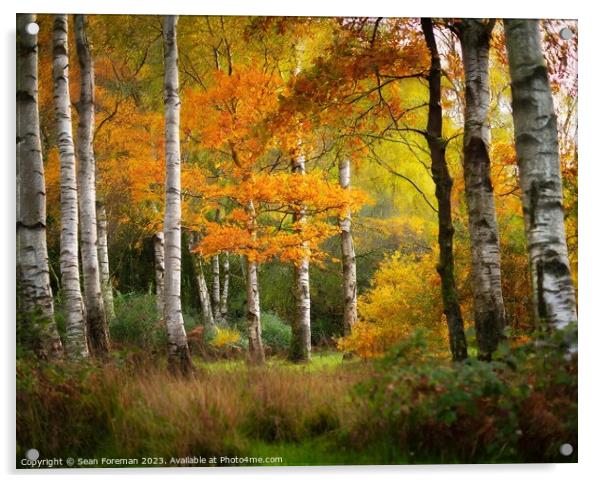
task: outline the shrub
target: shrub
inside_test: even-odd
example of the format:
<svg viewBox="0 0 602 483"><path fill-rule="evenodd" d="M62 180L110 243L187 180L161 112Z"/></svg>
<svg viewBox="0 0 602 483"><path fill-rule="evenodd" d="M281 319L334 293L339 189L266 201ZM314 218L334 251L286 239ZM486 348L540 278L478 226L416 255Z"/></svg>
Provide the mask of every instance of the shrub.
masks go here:
<svg viewBox="0 0 602 483"><path fill-rule="evenodd" d="M235 346L239 344L241 338L240 334L237 329L232 329L216 327L216 332L212 341L211 340L211 344L217 348L221 348Z"/></svg>
<svg viewBox="0 0 602 483"><path fill-rule="evenodd" d="M364 358L380 357L389 349L404 340L408 339L417 328L425 329L425 337L430 337L430 346L437 350L446 351L447 337L443 320L440 298L439 278L436 272L434 254L417 255L413 254L404 255L398 252L384 260L375 275L371 289L358 299L358 312L361 320L356 323L350 335L338 341L339 349L348 352L353 352Z"/></svg>
<svg viewBox="0 0 602 483"><path fill-rule="evenodd" d="M276 315L269 312L264 312L261 317L262 331L262 340L272 353L283 353L288 351L292 335L291 327L284 322Z"/></svg>
<svg viewBox="0 0 602 483"><path fill-rule="evenodd" d="M166 330L157 313L155 297L153 294L141 294L137 293L123 294L118 293L115 299L115 307L116 315L109 325L112 342L146 350L163 350L166 344Z"/></svg>

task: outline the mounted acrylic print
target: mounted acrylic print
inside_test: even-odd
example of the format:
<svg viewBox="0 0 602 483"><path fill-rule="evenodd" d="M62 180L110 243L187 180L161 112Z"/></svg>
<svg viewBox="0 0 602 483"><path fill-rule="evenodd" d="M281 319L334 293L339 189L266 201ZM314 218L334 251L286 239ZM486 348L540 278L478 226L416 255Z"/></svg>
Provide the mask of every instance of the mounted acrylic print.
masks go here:
<svg viewBox="0 0 602 483"><path fill-rule="evenodd" d="M577 461L577 22L568 20L481 19L18 14L17 19L17 339L16 464L18 468L166 467L189 466L572 462Z"/></svg>

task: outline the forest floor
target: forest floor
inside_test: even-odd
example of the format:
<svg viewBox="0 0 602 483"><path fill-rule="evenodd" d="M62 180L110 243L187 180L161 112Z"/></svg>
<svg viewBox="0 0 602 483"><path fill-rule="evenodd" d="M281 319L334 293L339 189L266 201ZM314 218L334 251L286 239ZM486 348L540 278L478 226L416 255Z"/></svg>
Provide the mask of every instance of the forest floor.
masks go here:
<svg viewBox="0 0 602 483"><path fill-rule="evenodd" d="M166 370L164 357L118 352L106 364L72 363L44 364L26 356L17 360L17 466L22 466L23 456L30 447L38 449L42 458L72 458L73 467L134 466L332 465L480 462L576 461L576 452L569 458L559 457L558 444L568 441L576 442L576 366L570 363L551 380L548 371L518 373L502 364L473 361L462 364L420 358L409 348L391 361L371 362L356 359L346 360L336 352L316 353L310 364L294 364L273 355L263 367L250 367L242 360L221 360L208 362L195 357L195 373L187 378L175 377ZM114 459L133 459L122 464Z"/></svg>

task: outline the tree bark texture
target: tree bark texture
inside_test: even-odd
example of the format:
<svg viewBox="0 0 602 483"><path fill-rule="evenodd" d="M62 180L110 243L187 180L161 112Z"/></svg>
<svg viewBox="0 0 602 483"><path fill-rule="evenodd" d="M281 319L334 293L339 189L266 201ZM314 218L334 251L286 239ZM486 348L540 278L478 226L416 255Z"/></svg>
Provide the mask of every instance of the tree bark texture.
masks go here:
<svg viewBox="0 0 602 483"><path fill-rule="evenodd" d="M230 271L229 252L222 253L222 260L221 271L223 275L223 281L221 289L220 304L220 314L221 322L227 325L228 321L228 307L229 285Z"/></svg>
<svg viewBox="0 0 602 483"><path fill-rule="evenodd" d="M94 71L90 47L86 34L86 20L84 15L74 15L76 45L80 70L80 99L77 105L79 116L77 140L80 225L82 269L84 281L84 297L89 345L92 354L98 357L106 357L110 351L109 335L102 293L98 252L98 241L96 208L95 163L93 147L94 112Z"/></svg>
<svg viewBox="0 0 602 483"><path fill-rule="evenodd" d="M519 179L526 231L533 292L533 304L537 320L559 330L577 319L575 288L571 277L566 240L558 139L557 122L546 64L542 51L538 20L504 20L511 81L512 105L516 147L519 167Z"/></svg>
<svg viewBox="0 0 602 483"><path fill-rule="evenodd" d="M70 358L86 358L89 354L87 345L86 326L83 301L80 283L78 227L79 223L78 206L78 193L74 144L73 139L69 82L68 18L66 14L59 14L54 16L53 35L53 72L55 116L60 162L60 194L61 216L60 251L60 268L66 320L65 351Z"/></svg>
<svg viewBox="0 0 602 483"><path fill-rule="evenodd" d="M195 275L201 307L203 322L206 325L214 325L214 321L209 291L204 274L202 258L198 253L194 253L193 250L199 242L199 236L197 232L190 232L188 238L189 250L193 259Z"/></svg>
<svg viewBox="0 0 602 483"><path fill-rule="evenodd" d="M471 247L471 272L474 301L474 314L476 335L480 358L490 360L503 334L505 323L505 312L502 291L499 233L490 173L489 142L490 134L488 118L490 96L489 77L489 42L494 20L464 19L458 25L464 66L465 94L464 143L463 142L465 192L468 212Z"/></svg>
<svg viewBox="0 0 602 483"><path fill-rule="evenodd" d="M97 201L98 243L98 251L101 279L101 283L104 305L108 319L111 320L115 318L115 314L113 292L112 284L110 274L110 270L108 248L108 224L107 220L106 209L103 203Z"/></svg>
<svg viewBox="0 0 602 483"><path fill-rule="evenodd" d="M220 303L221 299L220 284L220 259L219 254L215 254L215 255L211 257L212 274L211 287L211 298L212 312L214 315L214 319L217 324L221 324L221 310Z"/></svg>
<svg viewBox="0 0 602 483"><path fill-rule="evenodd" d="M181 186L180 171L181 167L179 127L180 111L177 36L177 16L168 16L163 17L164 77L165 132L166 166L166 194L164 228L165 238L165 320L168 337L168 354L170 370L175 373L187 374L193 369L183 320L181 304Z"/></svg>
<svg viewBox="0 0 602 483"><path fill-rule="evenodd" d="M61 355L62 347L55 321L53 299L50 281L46 237L46 197L44 171L41 147L38 99L38 36L27 33L26 26L36 20L35 15L20 13L17 17L17 127L16 148L17 170L17 250L18 310L24 321L28 326L35 323L40 332L36 351L41 358L51 359Z"/></svg>
<svg viewBox="0 0 602 483"><path fill-rule="evenodd" d="M446 159L446 143L442 136L441 79L441 66L431 18L422 18L422 26L426 43L431 55L431 62L428 76L429 92L429 104L426 137L430 151L432 164L431 169L436 188L435 192L438 204L438 218L439 232L438 236L439 250L439 258L437 269L441 279L442 298L444 311L447 321L450 345L453 360L462 360L467 358L467 350L462 316L456 288L454 270L453 243L454 230L452 221L451 196L453 182L450 176Z"/></svg>
<svg viewBox="0 0 602 483"><path fill-rule="evenodd" d="M349 208L339 220L339 225L341 232L341 244L342 254L343 276L344 310L343 324L344 334L349 335L354 325L357 321L357 286L356 263L354 244L351 229L352 220L351 215L351 211ZM339 172L339 184L344 189L350 189L351 185L351 172L350 161L347 159L341 159L338 166Z"/></svg>
<svg viewBox="0 0 602 483"><path fill-rule="evenodd" d="M311 358L311 308L310 291L309 262L309 253L304 253L300 260L295 261L294 266L294 289L296 309L292 325L292 335L289 355L289 359L296 362L308 362ZM305 175L305 157L300 153L294 156L292 163L292 172L301 175ZM293 219L294 223L298 225L298 231L301 232L306 221L305 208L301 207L301 209L295 212ZM303 248L304 252L308 252L309 248L307 242L303 242Z"/></svg>
<svg viewBox="0 0 602 483"><path fill-rule="evenodd" d="M156 304L158 316L162 319L164 318L164 289L165 267L164 232L158 232L153 236L154 258Z"/></svg>
<svg viewBox="0 0 602 483"><path fill-rule="evenodd" d="M249 355L249 363L262 365L265 361L265 356L261 333L260 305L258 275L258 261L245 257L247 269L246 274L247 306L247 320ZM248 229L253 240L255 240L257 231L256 220L256 214L253 202L249 200L246 209L249 218Z"/></svg>

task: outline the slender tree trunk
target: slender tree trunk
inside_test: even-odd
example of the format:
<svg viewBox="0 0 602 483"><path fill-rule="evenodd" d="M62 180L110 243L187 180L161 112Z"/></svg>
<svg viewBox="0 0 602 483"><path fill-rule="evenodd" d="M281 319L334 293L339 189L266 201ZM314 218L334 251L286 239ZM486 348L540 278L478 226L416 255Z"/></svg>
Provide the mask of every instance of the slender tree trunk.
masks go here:
<svg viewBox="0 0 602 483"><path fill-rule="evenodd" d="M228 252L225 252L222 257L222 265L221 270L223 274L223 281L221 290L220 305L220 316L222 323L227 324L228 322L228 306L229 284L230 269L229 254Z"/></svg>
<svg viewBox="0 0 602 483"><path fill-rule="evenodd" d="M456 361L466 359L467 351L462 315L458 299L454 273L453 240L454 229L452 221L451 202L451 195L453 182L449 173L445 156L446 143L442 136L441 79L441 69L440 60L433 29L432 20L428 18L422 18L422 26L426 42L431 55L431 63L428 77L429 91L429 105L426 138L431 154L431 169L436 188L436 197L438 202L439 244L439 261L437 267L441 280L443 306L447 321L452 358Z"/></svg>
<svg viewBox="0 0 602 483"><path fill-rule="evenodd" d="M575 289L572 281L566 241L557 124L546 64L542 51L538 20L504 20L511 80L512 104L516 147L519 166L519 177L527 238L533 291L533 301L537 320L559 330L577 319Z"/></svg>
<svg viewBox="0 0 602 483"><path fill-rule="evenodd" d="M249 348L249 362L252 364L263 364L265 361L265 355L261 335L260 305L258 275L258 261L245 257L247 268L246 286L247 292L247 321ZM257 231L256 220L256 214L253 202L249 201L247 208L247 213L249 217L249 229L252 239L255 240Z"/></svg>
<svg viewBox="0 0 602 483"><path fill-rule="evenodd" d="M214 319L217 324L221 324L221 316L220 299L221 295L220 288L220 259L218 253L211 258L212 266L211 294L212 311L214 315Z"/></svg>
<svg viewBox="0 0 602 483"><path fill-rule="evenodd" d="M166 164L166 195L164 229L165 238L165 320L167 328L169 349L169 362L170 370L175 373L187 374L193 369L183 319L181 305L181 214L180 145L179 131L180 111L178 64L177 36L176 29L178 16L164 16L163 22L164 44L164 71L165 132Z"/></svg>
<svg viewBox="0 0 602 483"><path fill-rule="evenodd" d="M115 314L113 294L113 290L110 275L110 271L108 251L108 226L105 205L97 201L98 243L98 252L100 268L102 293L106 312L108 319L111 320L115 318Z"/></svg>
<svg viewBox="0 0 602 483"><path fill-rule="evenodd" d="M344 311L343 326L345 335L349 335L354 325L357 321L357 288L356 261L354 245L351 229L351 210L347 209L344 216L339 219L339 225L341 232L341 241L343 273ZM339 184L344 189L350 189L351 185L351 172L350 161L347 159L341 159L338 166L339 172Z"/></svg>
<svg viewBox="0 0 602 483"><path fill-rule="evenodd" d="M17 134L16 142L17 170L17 271L19 294L19 312L26 317L28 325L39 321L40 338L39 345L36 349L40 357L52 359L60 355L62 348L55 321L46 242L46 201L44 171L41 148L38 103L38 36L27 33L26 26L36 20L35 16L30 14L18 14L17 19ZM26 331L33 327L24 327Z"/></svg>
<svg viewBox="0 0 602 483"><path fill-rule="evenodd" d="M74 15L76 45L80 69L81 86L80 99L77 106L79 114L77 151L79 164L78 169L81 250L83 279L84 277L84 297L90 350L96 357L107 357L110 348L108 328L102 294L98 253L98 241L96 207L95 166L93 147L94 112L94 78L93 63L86 33L85 15Z"/></svg>
<svg viewBox="0 0 602 483"><path fill-rule="evenodd" d="M75 154L72 129L69 83L68 19L66 14L55 15L53 30L53 64L54 100L60 162L61 204L60 265L66 320L65 350L70 358L88 357L88 352L83 301L80 285L78 227L79 222Z"/></svg>
<svg viewBox="0 0 602 483"><path fill-rule="evenodd" d="M480 358L490 360L503 334L505 323L505 311L502 293L501 268L498 226L490 174L489 142L490 132L487 124L490 98L489 79L489 46L490 36L495 20L466 19L458 24L464 65L465 87L464 154L464 173L466 200L468 208L472 263L472 282L474 298L474 311L476 335Z"/></svg>
<svg viewBox="0 0 602 483"><path fill-rule="evenodd" d="M309 247L307 242L304 242L302 248L305 253L300 260L295 261L294 266L294 281L295 285L294 290L296 307L296 311L292 326L292 335L289 356L289 360L300 362L308 362L311 358L311 320L310 318L311 312L309 265ZM292 163L292 172L301 175L305 175L305 157L300 153L294 156ZM305 208L303 207L294 214L293 221L297 226L296 230L301 233L306 222Z"/></svg>
<svg viewBox="0 0 602 483"><path fill-rule="evenodd" d="M199 241L198 233L194 232L189 232L188 242L189 244L189 250L193 259L194 263L195 278L196 278L203 321L204 325L214 325L214 321L210 297L203 270L202 257L198 254L193 252L193 250Z"/></svg>
<svg viewBox="0 0 602 483"><path fill-rule="evenodd" d="M164 305L165 301L164 292L165 264L164 239L164 232L158 232L153 236L154 256L155 280L156 306L158 315L162 319L164 319Z"/></svg>

